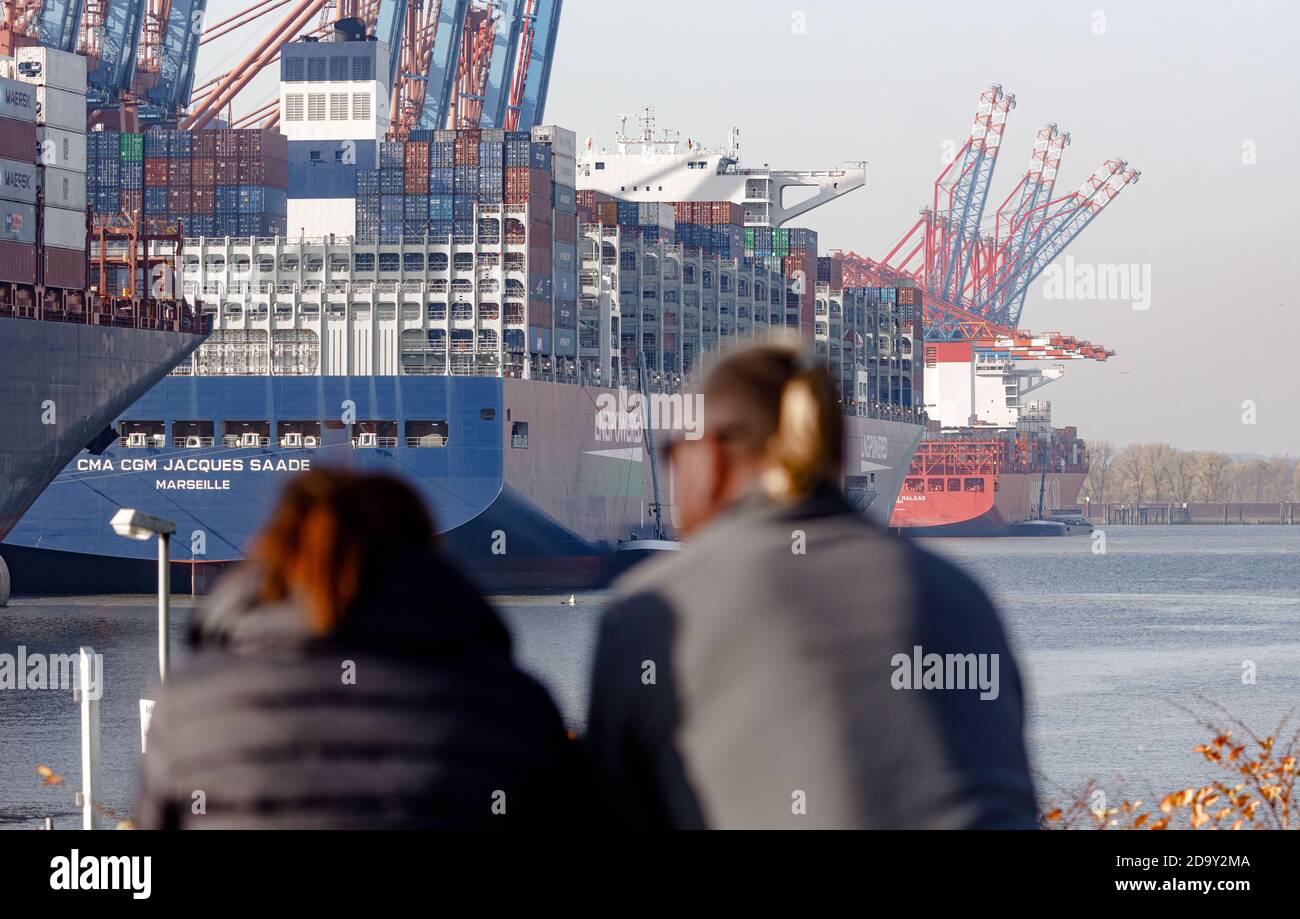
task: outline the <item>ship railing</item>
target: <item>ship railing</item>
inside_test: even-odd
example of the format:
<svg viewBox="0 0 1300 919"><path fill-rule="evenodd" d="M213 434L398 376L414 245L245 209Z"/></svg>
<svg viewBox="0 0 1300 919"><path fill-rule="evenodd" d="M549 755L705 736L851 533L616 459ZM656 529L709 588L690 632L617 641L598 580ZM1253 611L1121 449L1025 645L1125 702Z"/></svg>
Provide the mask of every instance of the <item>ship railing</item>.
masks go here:
<svg viewBox="0 0 1300 919"><path fill-rule="evenodd" d="M448 439L442 435L438 434L431 434L422 436L407 436L405 439L405 445L409 448L441 448L447 445Z"/></svg>
<svg viewBox="0 0 1300 919"><path fill-rule="evenodd" d="M194 449L214 446L216 439L212 436L192 436L173 436L172 441L173 447Z"/></svg>
<svg viewBox="0 0 1300 919"><path fill-rule="evenodd" d="M349 440L353 448L395 448L398 444L398 438L387 436L376 436L372 438L364 438L354 437Z"/></svg>
<svg viewBox="0 0 1300 919"><path fill-rule="evenodd" d="M244 435L224 435L222 439L223 446L229 448L253 448L253 445L244 442ZM268 436L259 436L257 447L265 447L269 446L270 440Z"/></svg>
<svg viewBox="0 0 1300 919"><path fill-rule="evenodd" d="M122 436L117 439L118 445L123 448L134 449L159 449L166 445L165 435L159 434L153 434L142 437Z"/></svg>

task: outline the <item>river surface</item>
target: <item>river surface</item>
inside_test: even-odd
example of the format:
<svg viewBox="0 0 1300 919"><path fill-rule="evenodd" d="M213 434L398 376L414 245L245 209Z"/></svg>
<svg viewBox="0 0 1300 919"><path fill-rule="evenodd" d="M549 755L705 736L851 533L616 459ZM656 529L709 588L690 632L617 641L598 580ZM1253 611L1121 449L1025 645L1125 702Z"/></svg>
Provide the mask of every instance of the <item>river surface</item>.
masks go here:
<svg viewBox="0 0 1300 919"><path fill-rule="evenodd" d="M1225 719L1220 707L1264 736L1300 701L1300 527L1113 527L1106 530L1104 554L1092 538L924 540L924 545L963 566L992 594L1001 609L1027 681L1029 743L1042 797L1080 788L1091 778L1113 798L1142 798L1216 775L1191 749L1208 737L1203 718ZM156 672L155 605L152 597L15 598L0 614L0 654L68 654L87 644L105 657L101 714L104 806L125 816L131 809L139 734L139 701ZM67 691L0 689L0 828L30 828L51 815L59 826L79 825L71 790L78 784L80 769L78 708ZM572 727L581 731L595 630L606 596L586 593L570 607L565 596L498 597L498 605L515 637L517 660L547 684ZM181 659L185 630L194 607L189 597L174 598L173 652ZM35 770L43 764L67 779L63 784L43 785Z"/></svg>

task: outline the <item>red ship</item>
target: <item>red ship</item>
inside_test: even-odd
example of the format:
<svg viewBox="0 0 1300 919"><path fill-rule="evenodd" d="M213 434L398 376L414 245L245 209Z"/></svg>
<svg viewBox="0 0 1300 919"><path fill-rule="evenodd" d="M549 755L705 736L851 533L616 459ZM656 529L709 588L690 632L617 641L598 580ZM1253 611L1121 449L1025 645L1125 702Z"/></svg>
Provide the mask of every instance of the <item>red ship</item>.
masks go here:
<svg viewBox="0 0 1300 919"><path fill-rule="evenodd" d="M974 536L1059 535L1089 527L1078 513L1077 502L1088 469L1086 445L1075 436L1074 428L1064 428L1036 434L1007 431L939 433L919 443L889 523L914 536Z"/></svg>

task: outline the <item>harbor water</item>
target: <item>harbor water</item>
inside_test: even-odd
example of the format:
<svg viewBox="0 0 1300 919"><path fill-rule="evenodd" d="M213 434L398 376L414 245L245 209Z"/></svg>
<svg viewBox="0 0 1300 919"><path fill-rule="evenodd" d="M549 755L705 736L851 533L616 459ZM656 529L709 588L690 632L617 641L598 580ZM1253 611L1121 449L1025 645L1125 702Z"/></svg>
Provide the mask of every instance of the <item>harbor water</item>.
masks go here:
<svg viewBox="0 0 1300 919"><path fill-rule="evenodd" d="M1272 733L1300 696L1300 528L1272 526L1107 527L1103 552L1098 538L926 540L924 545L961 565L989 590L1001 609L1026 678L1031 754L1044 799L1094 779L1113 800L1148 796L1216 776L1192 748L1209 737L1201 719L1222 717L1221 708L1263 735ZM0 613L0 654L68 654L87 644L104 656L104 692L101 704L104 806L119 816L130 812L139 739L139 702L156 674L154 599L148 595L64 598L18 598ZM79 785L79 711L68 691L0 689L0 829L36 828L50 815L58 827L80 825L72 791ZM517 660L548 685L571 727L581 732L592 651L604 594L578 595L570 606L567 594L496 598L515 639ZM195 601L174 597L173 661L183 663L185 633ZM44 765L65 781L47 786L36 773Z"/></svg>

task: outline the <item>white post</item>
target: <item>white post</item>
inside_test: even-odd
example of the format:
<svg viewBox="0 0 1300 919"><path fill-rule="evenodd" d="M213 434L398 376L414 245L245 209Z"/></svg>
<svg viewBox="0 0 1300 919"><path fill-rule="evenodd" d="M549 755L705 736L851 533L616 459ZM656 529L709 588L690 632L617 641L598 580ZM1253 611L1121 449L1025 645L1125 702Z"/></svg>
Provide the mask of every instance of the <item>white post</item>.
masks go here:
<svg viewBox="0 0 1300 919"><path fill-rule="evenodd" d="M160 672L160 680L166 680L169 662L169 607L170 585L169 550L169 535L161 532L157 537L159 550L158 561L158 648Z"/></svg>
<svg viewBox="0 0 1300 919"><path fill-rule="evenodd" d="M92 647L82 646L79 650L79 683L77 689L80 704L81 724L82 781L81 804L83 816L83 830L98 829L98 816L95 809L100 761L100 738L99 695L102 689L102 674L96 673L96 657Z"/></svg>

